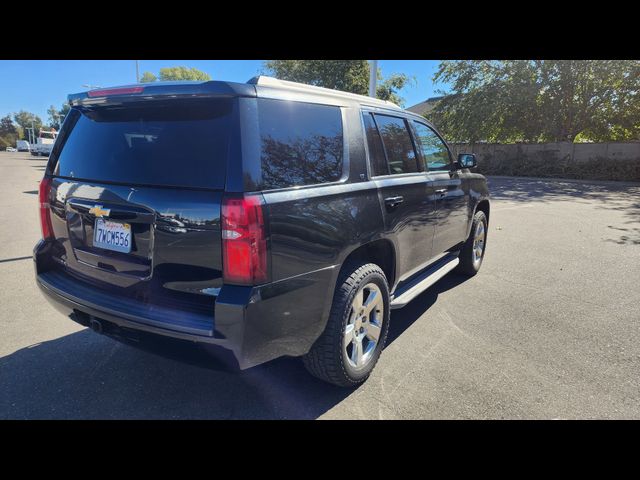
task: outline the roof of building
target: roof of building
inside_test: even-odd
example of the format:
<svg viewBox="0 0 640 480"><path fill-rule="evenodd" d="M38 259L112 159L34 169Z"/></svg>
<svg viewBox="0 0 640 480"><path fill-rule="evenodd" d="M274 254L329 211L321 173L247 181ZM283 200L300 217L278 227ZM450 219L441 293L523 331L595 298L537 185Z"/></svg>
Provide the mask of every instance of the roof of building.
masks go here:
<svg viewBox="0 0 640 480"><path fill-rule="evenodd" d="M436 97L431 97L419 103L407 108L407 110L420 115L425 115L432 111L439 100L445 97L443 96L438 96Z"/></svg>

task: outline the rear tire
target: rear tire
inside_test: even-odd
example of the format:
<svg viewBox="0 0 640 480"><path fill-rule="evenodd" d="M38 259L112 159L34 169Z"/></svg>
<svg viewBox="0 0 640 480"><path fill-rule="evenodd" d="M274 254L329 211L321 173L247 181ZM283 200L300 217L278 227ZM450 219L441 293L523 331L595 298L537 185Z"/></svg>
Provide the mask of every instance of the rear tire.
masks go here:
<svg viewBox="0 0 640 480"><path fill-rule="evenodd" d="M478 211L474 216L469 236L465 242L459 256L460 262L455 271L466 276L473 276L477 274L482 264L486 248L486 244L488 228L488 223L487 218L484 212Z"/></svg>
<svg viewBox="0 0 640 480"><path fill-rule="evenodd" d="M386 277L378 264L346 264L338 280L328 321L325 330L303 358L304 365L310 373L320 379L341 387L356 387L366 380L377 363L387 338L389 326L389 291Z"/></svg>

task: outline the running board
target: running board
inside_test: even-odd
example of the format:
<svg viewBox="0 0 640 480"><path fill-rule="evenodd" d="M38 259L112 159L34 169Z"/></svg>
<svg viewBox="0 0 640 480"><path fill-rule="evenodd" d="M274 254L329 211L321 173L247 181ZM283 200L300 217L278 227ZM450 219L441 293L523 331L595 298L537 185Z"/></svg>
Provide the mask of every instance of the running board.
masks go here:
<svg viewBox="0 0 640 480"><path fill-rule="evenodd" d="M415 298L442 278L459 264L459 258L456 256L443 263L439 263L427 270L403 289L399 296L394 294L390 304L390 309L395 309L402 308Z"/></svg>

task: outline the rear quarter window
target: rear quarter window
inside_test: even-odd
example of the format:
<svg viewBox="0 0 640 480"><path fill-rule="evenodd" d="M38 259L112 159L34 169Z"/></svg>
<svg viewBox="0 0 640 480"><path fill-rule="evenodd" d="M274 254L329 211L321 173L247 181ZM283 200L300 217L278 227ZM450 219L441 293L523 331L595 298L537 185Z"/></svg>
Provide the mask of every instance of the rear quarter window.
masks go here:
<svg viewBox="0 0 640 480"><path fill-rule="evenodd" d="M258 115L261 149L262 190L328 183L336 181L342 177L344 152L342 115L340 107L269 99L258 99Z"/></svg>
<svg viewBox="0 0 640 480"><path fill-rule="evenodd" d="M62 177L127 184L177 186L224 189L231 123L232 100L228 99L204 100L193 101L176 100L129 106L101 108L91 111L72 110L70 121L64 125L62 148L57 155L54 174Z"/></svg>

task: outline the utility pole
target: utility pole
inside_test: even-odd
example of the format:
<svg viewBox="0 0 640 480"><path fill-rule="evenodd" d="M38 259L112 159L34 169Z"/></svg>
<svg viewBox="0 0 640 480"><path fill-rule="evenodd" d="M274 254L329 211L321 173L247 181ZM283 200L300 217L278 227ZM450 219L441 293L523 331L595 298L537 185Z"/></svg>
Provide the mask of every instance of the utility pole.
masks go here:
<svg viewBox="0 0 640 480"><path fill-rule="evenodd" d="M139 83L139 60L136 60L136 83Z"/></svg>
<svg viewBox="0 0 640 480"><path fill-rule="evenodd" d="M369 92L369 96L375 98L376 96L377 69L378 61L376 60L371 60L370 67L370 75Z"/></svg>

